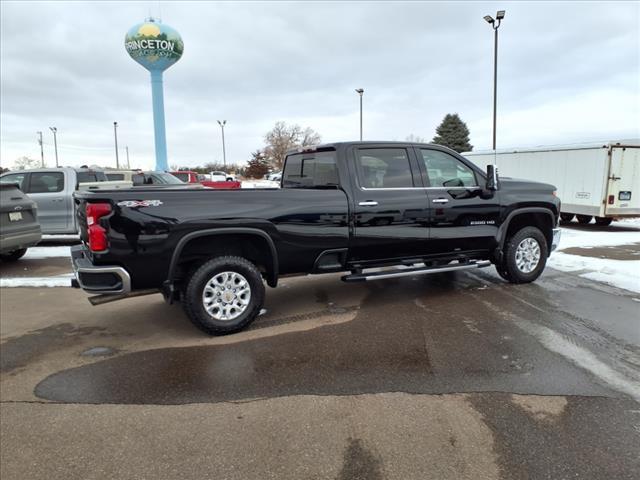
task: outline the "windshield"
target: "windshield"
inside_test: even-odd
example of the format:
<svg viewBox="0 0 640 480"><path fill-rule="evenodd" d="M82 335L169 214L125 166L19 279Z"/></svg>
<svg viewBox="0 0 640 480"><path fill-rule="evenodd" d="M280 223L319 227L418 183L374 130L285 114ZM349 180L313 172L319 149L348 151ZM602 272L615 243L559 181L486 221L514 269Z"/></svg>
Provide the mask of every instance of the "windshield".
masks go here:
<svg viewBox="0 0 640 480"><path fill-rule="evenodd" d="M172 175L177 178L183 182L188 182L189 180L189 174L187 173L181 173L175 172L170 175Z"/></svg>
<svg viewBox="0 0 640 480"><path fill-rule="evenodd" d="M107 181L107 178L104 172L100 171L77 171L77 179L78 183L97 182Z"/></svg>
<svg viewBox="0 0 640 480"><path fill-rule="evenodd" d="M173 175L168 173L162 172L152 172L148 175L153 179L152 183L157 184L183 184L184 182Z"/></svg>

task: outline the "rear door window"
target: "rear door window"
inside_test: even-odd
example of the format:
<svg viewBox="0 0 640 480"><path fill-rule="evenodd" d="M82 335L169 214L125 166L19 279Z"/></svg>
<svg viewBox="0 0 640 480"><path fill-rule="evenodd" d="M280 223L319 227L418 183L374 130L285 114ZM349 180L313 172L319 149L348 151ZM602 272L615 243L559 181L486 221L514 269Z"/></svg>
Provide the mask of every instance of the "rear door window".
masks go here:
<svg viewBox="0 0 640 480"><path fill-rule="evenodd" d="M358 149L356 157L359 185L363 188L367 189L410 188L415 187L414 182L413 175L407 150L402 148L376 148L372 149Z"/></svg>
<svg viewBox="0 0 640 480"><path fill-rule="evenodd" d="M282 185L283 188L338 188L339 182L335 151L327 151L323 152L312 152L289 155L287 158L284 171L282 175L283 180Z"/></svg>
<svg viewBox="0 0 640 480"><path fill-rule="evenodd" d="M124 179L124 174L120 173L107 173L106 175L108 180L111 181L123 181Z"/></svg>
<svg viewBox="0 0 640 480"><path fill-rule="evenodd" d="M28 193L52 193L64 191L64 174L61 172L31 172L30 177Z"/></svg>

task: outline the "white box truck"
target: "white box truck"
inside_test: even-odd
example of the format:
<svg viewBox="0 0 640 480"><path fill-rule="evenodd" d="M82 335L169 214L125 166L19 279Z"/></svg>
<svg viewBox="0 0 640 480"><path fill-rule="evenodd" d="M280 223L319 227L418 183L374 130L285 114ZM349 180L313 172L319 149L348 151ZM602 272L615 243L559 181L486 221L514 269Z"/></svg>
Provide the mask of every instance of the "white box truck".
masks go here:
<svg viewBox="0 0 640 480"><path fill-rule="evenodd" d="M496 163L500 176L520 178L554 184L557 188L557 194L562 202L561 217L564 222L569 222L576 216L579 223L588 224L594 217L597 225L609 225L614 218L640 217L640 140L626 140L584 145L570 145L514 149L467 152L461 154L486 171L486 164Z"/></svg>

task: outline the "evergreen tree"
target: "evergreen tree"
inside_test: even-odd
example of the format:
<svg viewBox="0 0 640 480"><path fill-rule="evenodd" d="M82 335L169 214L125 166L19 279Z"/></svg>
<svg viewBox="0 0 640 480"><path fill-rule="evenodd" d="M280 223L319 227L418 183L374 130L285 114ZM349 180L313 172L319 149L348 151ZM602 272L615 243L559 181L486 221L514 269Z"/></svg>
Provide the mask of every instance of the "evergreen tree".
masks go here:
<svg viewBox="0 0 640 480"><path fill-rule="evenodd" d="M459 153L472 150L473 146L469 142L469 130L466 124L462 121L457 113L445 115L443 120L436 130L436 136L433 137L432 143L449 147Z"/></svg>
<svg viewBox="0 0 640 480"><path fill-rule="evenodd" d="M269 162L263 151L257 150L251 154L252 156L251 160L248 161L248 165L245 171L245 176L249 178L262 178L269 170Z"/></svg>

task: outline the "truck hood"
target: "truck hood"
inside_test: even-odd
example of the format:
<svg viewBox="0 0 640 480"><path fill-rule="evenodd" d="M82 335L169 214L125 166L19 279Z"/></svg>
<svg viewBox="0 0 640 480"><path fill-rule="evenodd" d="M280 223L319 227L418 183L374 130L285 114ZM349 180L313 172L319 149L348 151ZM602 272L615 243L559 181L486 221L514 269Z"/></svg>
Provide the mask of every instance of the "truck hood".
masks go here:
<svg viewBox="0 0 640 480"><path fill-rule="evenodd" d="M518 179L509 177L499 177L499 181L501 185L501 187L510 190L525 190L529 191L533 190L541 192L548 192L550 193L556 190L556 187L553 185L545 183L522 179Z"/></svg>

